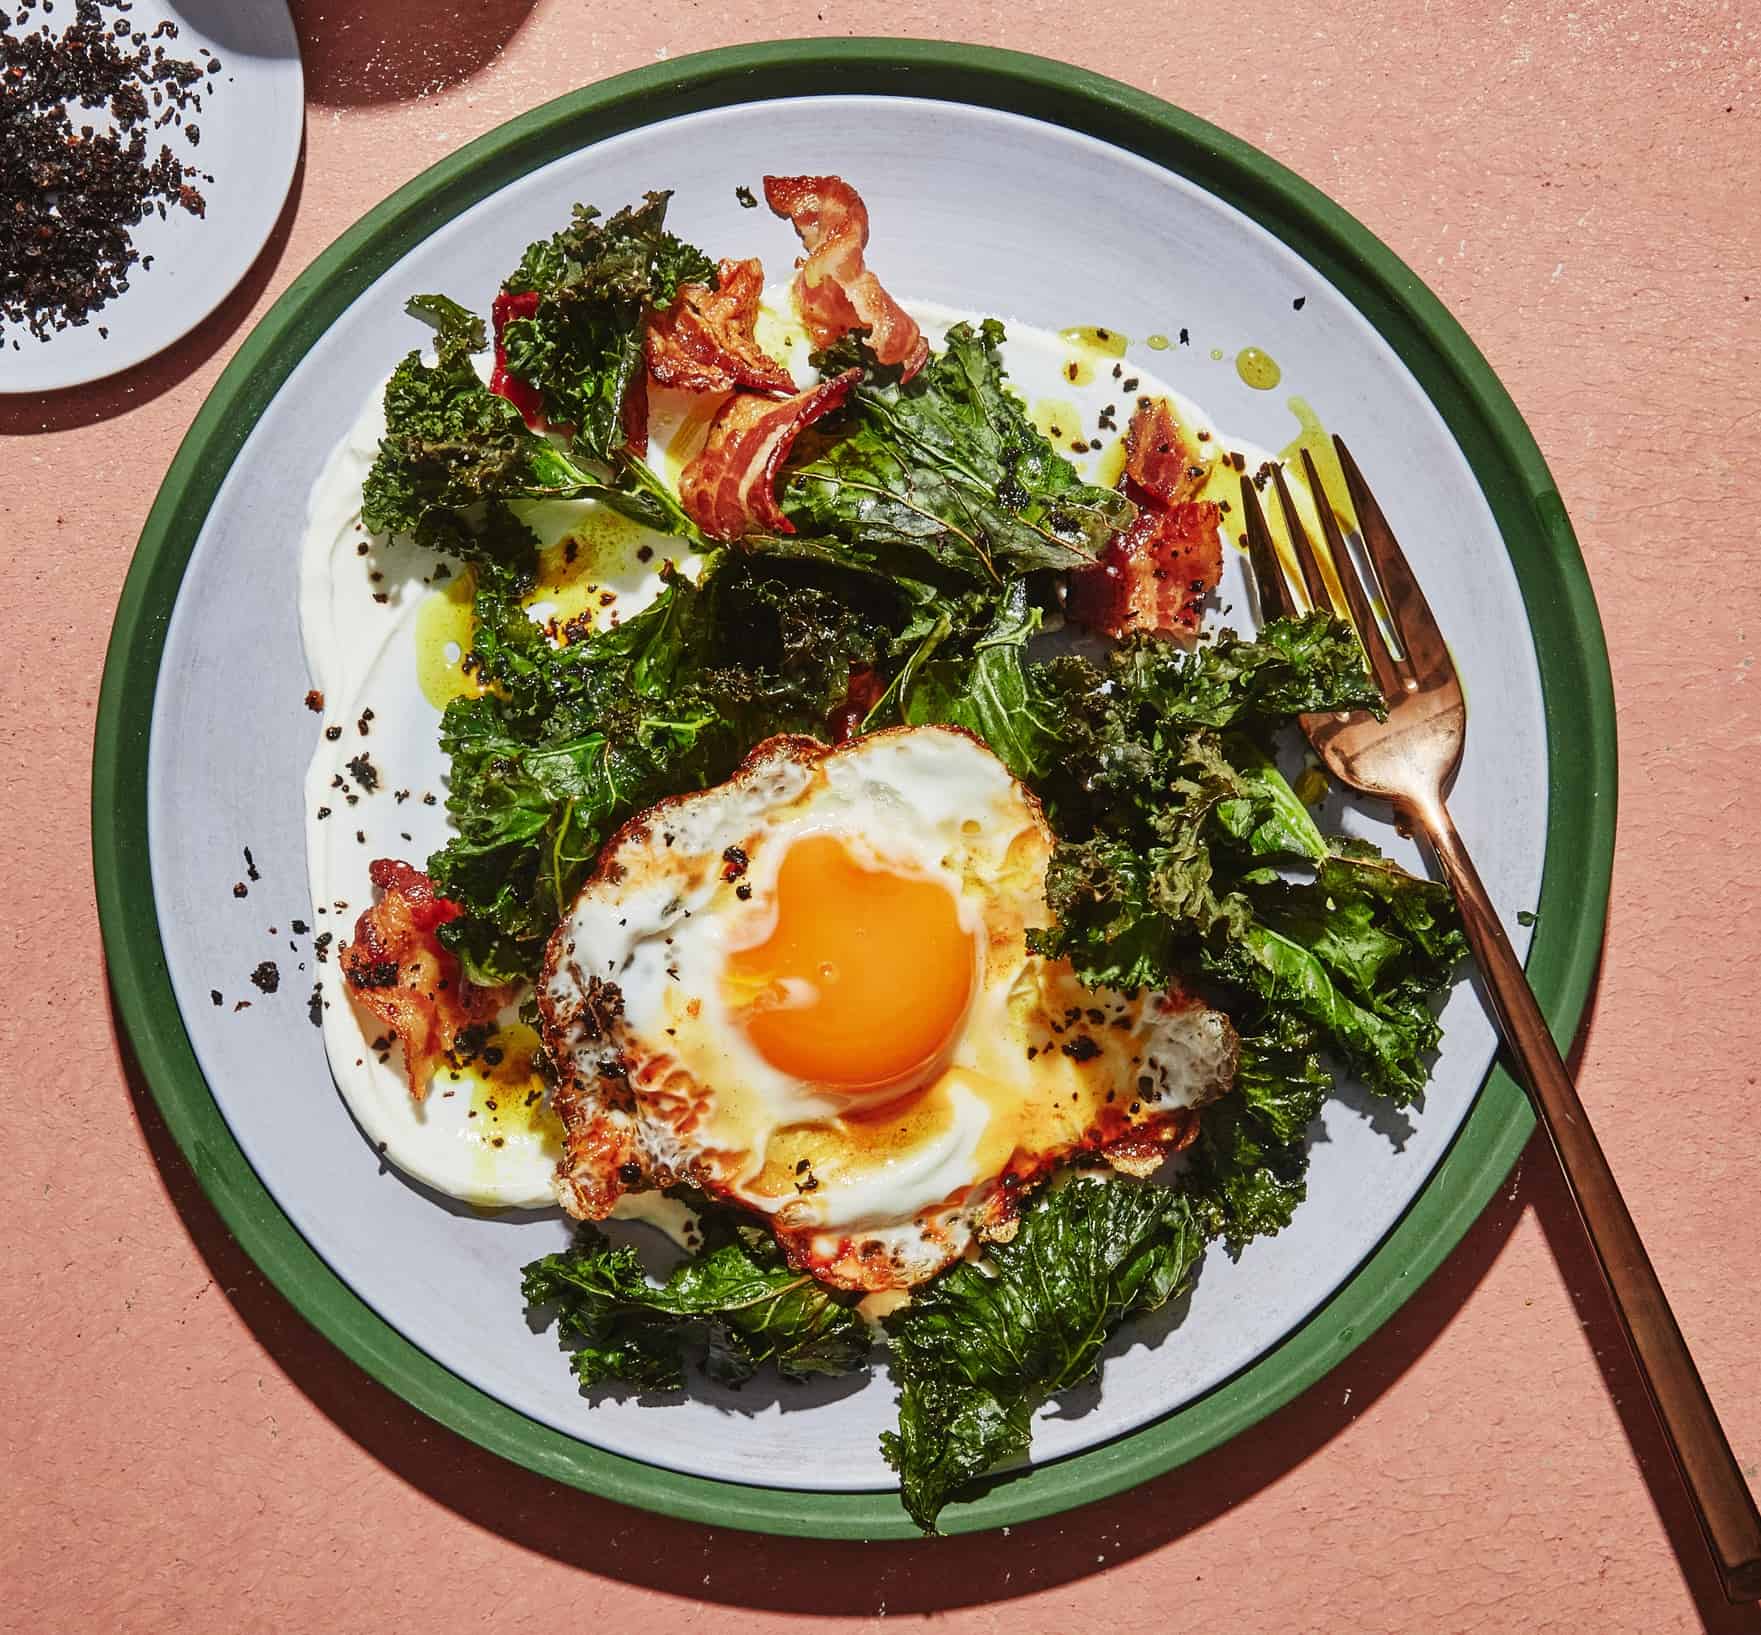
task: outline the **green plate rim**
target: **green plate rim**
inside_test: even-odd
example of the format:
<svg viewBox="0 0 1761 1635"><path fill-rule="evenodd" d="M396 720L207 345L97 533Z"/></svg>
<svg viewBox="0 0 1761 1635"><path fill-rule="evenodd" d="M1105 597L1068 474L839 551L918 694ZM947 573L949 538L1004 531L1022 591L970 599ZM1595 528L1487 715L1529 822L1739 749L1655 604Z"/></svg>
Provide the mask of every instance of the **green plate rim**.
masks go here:
<svg viewBox="0 0 1761 1635"><path fill-rule="evenodd" d="M1555 484L1520 414L1478 349L1421 280L1363 226L1313 187L1252 146L1144 92L1050 59L973 45L877 38L781 41L716 50L637 70L563 96L499 127L422 173L364 216L300 274L240 347L191 424L148 517L119 601L100 692L93 765L93 872L114 1001L149 1088L195 1175L239 1243L294 1307L368 1373L440 1423L538 1474L633 1505L704 1523L793 1536L876 1539L917 1536L894 1492L820 1493L695 1478L606 1452L531 1420L453 1375L380 1318L318 1257L270 1197L233 1138L191 1052L166 969L150 885L146 799L150 714L165 632L190 551L213 498L244 439L298 360L360 291L433 228L518 176L592 142L685 112L789 95L874 94L925 97L1017 112L1097 137L1193 179L1262 224L1328 277L1394 347L1444 416L1488 499L1519 577L1539 660L1550 753L1546 866L1528 972L1557 1040L1570 1041L1594 978L1609 894L1615 818L1616 730L1607 652L1589 578ZM1020 1523L1113 1495L1213 1449L1316 1382L1390 1318L1462 1237L1508 1172L1534 1125L1527 1099L1502 1067L1495 1065L1449 1151L1401 1219L1325 1305L1235 1377L1167 1416L1105 1445L1006 1478L943 1513L943 1530L958 1533Z"/></svg>

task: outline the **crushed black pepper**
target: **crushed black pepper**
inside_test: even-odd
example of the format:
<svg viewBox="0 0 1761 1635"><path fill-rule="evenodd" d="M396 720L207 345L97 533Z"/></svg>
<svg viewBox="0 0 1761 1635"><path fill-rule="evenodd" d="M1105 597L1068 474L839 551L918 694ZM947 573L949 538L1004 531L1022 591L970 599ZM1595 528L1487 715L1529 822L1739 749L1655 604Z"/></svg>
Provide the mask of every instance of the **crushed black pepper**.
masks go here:
<svg viewBox="0 0 1761 1635"><path fill-rule="evenodd" d="M278 990L280 979L278 967L273 961L265 960L258 964L251 974L250 980L259 990L266 994L273 994Z"/></svg>
<svg viewBox="0 0 1761 1635"><path fill-rule="evenodd" d="M19 324L41 341L71 326L80 326L129 286L132 269L150 270L134 244L132 230L149 216L180 209L200 219L207 205L195 182L212 180L174 156L163 142L150 154L148 134L201 108L203 67L148 44L149 34L110 14L129 8L76 0L73 20L57 33L52 24L24 33L32 10L53 13L53 0L24 0L16 13L0 12L0 80L0 148L8 157L0 172L0 324ZM82 111L106 110L113 129L73 123Z"/></svg>

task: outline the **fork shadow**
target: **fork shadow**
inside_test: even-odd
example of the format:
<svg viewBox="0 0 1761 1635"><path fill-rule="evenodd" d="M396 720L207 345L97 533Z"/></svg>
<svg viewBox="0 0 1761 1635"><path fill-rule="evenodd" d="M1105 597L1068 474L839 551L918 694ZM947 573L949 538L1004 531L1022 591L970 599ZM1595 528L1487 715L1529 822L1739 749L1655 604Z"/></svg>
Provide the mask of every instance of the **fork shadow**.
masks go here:
<svg viewBox="0 0 1761 1635"><path fill-rule="evenodd" d="M1716 1635L1761 1635L1761 1608L1734 1608L1723 1600L1665 1445L1598 1282L1598 1274L1556 1167L1545 1151L1531 1150L1445 1263L1353 1360L1351 1407L1322 1382L1218 1450L1126 1494L1009 1531L886 1544L771 1538L645 1514L530 1473L459 1437L436 1436L431 1421L361 1372L295 1312L235 1243L173 1142L121 1033L116 1044L141 1129L171 1199L208 1270L263 1348L321 1412L397 1477L473 1524L567 1565L644 1588L748 1610L857 1616L932 1612L1010 1600L1065 1585L1198 1532L1322 1450L1426 1353L1488 1273L1523 1214L1534 1209L1554 1251L1703 1622Z"/></svg>

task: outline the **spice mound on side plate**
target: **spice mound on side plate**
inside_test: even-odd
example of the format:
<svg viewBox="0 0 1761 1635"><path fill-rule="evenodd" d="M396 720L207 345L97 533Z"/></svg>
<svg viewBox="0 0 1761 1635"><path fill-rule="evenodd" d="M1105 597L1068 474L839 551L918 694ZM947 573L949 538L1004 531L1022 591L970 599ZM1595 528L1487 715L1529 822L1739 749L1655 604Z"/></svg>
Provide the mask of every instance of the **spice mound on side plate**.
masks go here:
<svg viewBox="0 0 1761 1635"><path fill-rule="evenodd" d="M191 147L200 143L200 127L192 120L222 69L220 59L201 47L198 62L174 57L164 42L177 39L177 24L162 20L150 32L131 23L123 7L78 0L73 20L58 33L51 22L32 29L34 11L51 12L47 0L25 0L16 10L0 3L0 151L8 156L0 171L0 337L19 350L19 336L5 336L5 326L21 325L40 340L89 318L129 287L130 269L150 270L152 257L140 258L131 231L151 213L180 209L202 218L207 205L195 182L212 180L181 160L161 140L154 155L150 136L168 125L180 126Z"/></svg>

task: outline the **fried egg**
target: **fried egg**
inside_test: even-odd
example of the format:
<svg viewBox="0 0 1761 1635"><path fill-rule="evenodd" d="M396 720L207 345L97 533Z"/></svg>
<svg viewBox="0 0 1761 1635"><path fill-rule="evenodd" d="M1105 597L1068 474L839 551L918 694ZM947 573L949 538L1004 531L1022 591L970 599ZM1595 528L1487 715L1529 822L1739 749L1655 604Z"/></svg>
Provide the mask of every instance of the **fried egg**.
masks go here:
<svg viewBox="0 0 1761 1635"><path fill-rule="evenodd" d="M794 1264L842 1288L907 1288L934 1275L980 1240L1012 1232L1017 1200L1061 1160L1088 1151L1142 1174L1196 1131L1195 1108L1232 1082L1237 1040L1225 1016L1186 996L1085 990L1067 964L1029 953L1026 932L1048 922L1043 882L1054 839L1036 800L977 738L952 727L881 731L834 748L800 737L764 742L728 783L665 803L629 824L608 846L552 941L538 991L545 1039L560 1078L554 1100L567 1132L556 1194L573 1215L600 1219L627 1196L682 1180L765 1218Z"/></svg>

